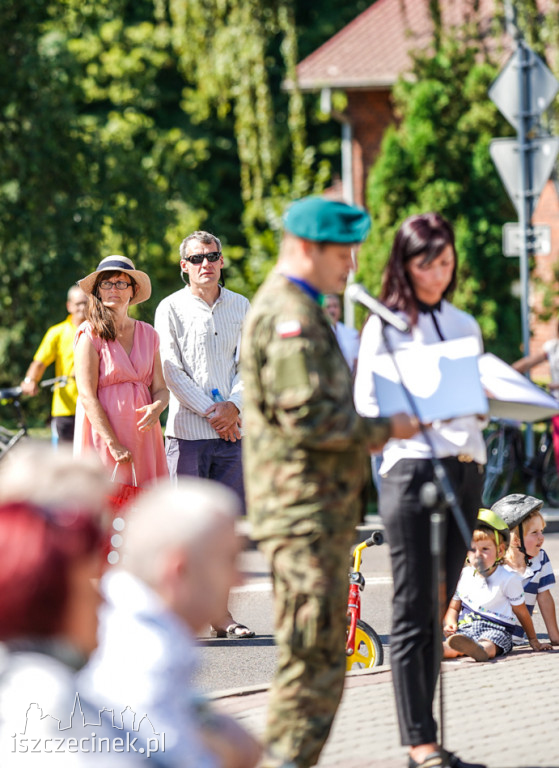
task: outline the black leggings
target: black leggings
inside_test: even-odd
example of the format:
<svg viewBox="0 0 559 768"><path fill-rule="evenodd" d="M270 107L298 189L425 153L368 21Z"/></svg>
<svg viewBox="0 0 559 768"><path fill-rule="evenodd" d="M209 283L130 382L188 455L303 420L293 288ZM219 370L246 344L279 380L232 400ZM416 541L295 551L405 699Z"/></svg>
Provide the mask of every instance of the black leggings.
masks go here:
<svg viewBox="0 0 559 768"><path fill-rule="evenodd" d="M380 510L390 548L394 588L391 642L390 648L392 673L402 745L418 745L437 741L437 728L432 711L436 679L434 664L439 655L434 645L434 613L430 548L430 510L423 508L419 500L419 492L424 483L434 478L429 460L417 459L402 459L381 479ZM483 482L483 468L474 462L462 463L456 458L447 458L442 460L469 527L473 528L481 502ZM467 548L450 510L447 514L446 537L446 578L447 602L452 598L467 552Z"/></svg>

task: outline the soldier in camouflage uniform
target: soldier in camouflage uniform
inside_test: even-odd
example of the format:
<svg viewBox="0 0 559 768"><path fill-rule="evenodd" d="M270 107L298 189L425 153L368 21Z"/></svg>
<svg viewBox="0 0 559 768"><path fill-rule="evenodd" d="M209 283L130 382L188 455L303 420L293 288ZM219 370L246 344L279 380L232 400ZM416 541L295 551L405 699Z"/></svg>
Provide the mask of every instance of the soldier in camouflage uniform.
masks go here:
<svg viewBox="0 0 559 768"><path fill-rule="evenodd" d="M362 209L311 196L292 205L285 218L285 233L277 267L259 290L247 318L241 348L245 431L243 460L251 531L270 561L273 576L278 664L271 691L266 738L268 756L261 765L266 768L278 766L304 768L315 765L329 732L342 693L345 671L345 636L349 554L359 514L359 496L369 468L367 451L380 448L390 436L404 437L417 431L412 419L401 414L388 420L358 417L353 404L351 375L320 302L322 293L343 291L353 262L352 245L361 242L369 228L369 217Z"/></svg>

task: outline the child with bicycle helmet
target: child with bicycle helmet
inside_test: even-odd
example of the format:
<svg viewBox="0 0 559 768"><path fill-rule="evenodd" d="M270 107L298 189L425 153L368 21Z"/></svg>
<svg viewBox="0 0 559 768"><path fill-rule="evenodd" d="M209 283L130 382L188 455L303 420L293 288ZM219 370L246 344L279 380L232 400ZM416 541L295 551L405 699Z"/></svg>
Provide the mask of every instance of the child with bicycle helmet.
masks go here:
<svg viewBox="0 0 559 768"><path fill-rule="evenodd" d="M491 508L500 515L510 528L510 543L505 556L505 568L519 574L522 580L525 600L528 610L532 615L536 602L544 620L551 644L559 645L559 631L554 600L550 590L556 584L553 568L548 556L543 548L545 521L541 513L543 501L532 496L523 494L510 494L494 504ZM522 627L518 624L513 631L513 643L520 644L526 640Z"/></svg>
<svg viewBox="0 0 559 768"><path fill-rule="evenodd" d="M506 522L493 510L481 509L473 533L467 564L463 569L456 591L445 616L443 631L447 639L443 643L443 654L446 659L467 655L478 661L486 661L497 656L507 654L512 648L512 632L517 619L525 630L532 648L539 651L551 649L551 645L543 645L538 641L529 612L525 604L521 580L518 574L502 566L510 535Z"/></svg>

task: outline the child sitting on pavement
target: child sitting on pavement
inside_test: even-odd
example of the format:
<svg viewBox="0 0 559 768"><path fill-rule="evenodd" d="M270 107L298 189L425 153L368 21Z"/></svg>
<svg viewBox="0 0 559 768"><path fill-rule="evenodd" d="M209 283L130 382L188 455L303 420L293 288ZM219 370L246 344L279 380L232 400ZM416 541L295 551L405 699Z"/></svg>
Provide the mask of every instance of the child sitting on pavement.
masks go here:
<svg viewBox="0 0 559 768"><path fill-rule="evenodd" d="M454 596L446 613L443 630L446 639L443 643L443 658L454 658L466 655L478 661L486 661L500 655L507 654L512 648L512 633L516 617L526 632L531 647L535 650L550 650L551 646L542 644L538 641L531 617L525 603L520 575L501 565L510 537L507 524L493 510L481 509L473 534L471 547L468 557L469 564L464 567Z"/></svg>
<svg viewBox="0 0 559 768"><path fill-rule="evenodd" d="M557 622L555 603L550 590L556 584L552 565L546 553L542 548L544 541L543 530L546 524L541 513L543 501L525 494L510 494L494 504L492 508L508 525L510 532L510 543L505 556L505 568L518 573L521 577L526 605L531 616L537 601L538 608L545 623L551 645L559 645L559 628ZM517 625L513 631L513 643L518 644L526 641L523 629Z"/></svg>

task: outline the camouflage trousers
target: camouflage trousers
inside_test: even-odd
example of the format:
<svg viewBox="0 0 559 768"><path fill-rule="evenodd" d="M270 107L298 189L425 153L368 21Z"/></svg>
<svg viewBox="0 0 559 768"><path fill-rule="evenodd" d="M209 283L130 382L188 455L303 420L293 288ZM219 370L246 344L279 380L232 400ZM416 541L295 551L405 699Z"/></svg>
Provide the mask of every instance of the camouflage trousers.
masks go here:
<svg viewBox="0 0 559 768"><path fill-rule="evenodd" d="M314 766L327 739L342 695L346 668L345 653L346 614L348 590L349 555L355 532L352 528L346 533L329 535L325 534L266 540L259 545L270 561L274 587L276 638L279 652L277 668L270 692L266 736L268 755L261 764L262 768L273 768L286 765L302 768Z"/></svg>

